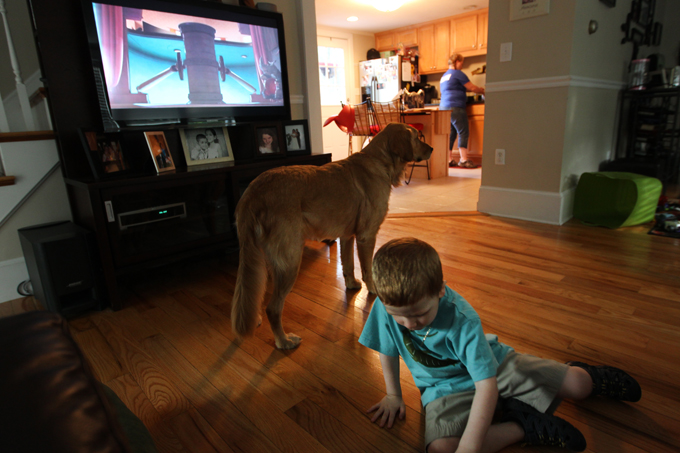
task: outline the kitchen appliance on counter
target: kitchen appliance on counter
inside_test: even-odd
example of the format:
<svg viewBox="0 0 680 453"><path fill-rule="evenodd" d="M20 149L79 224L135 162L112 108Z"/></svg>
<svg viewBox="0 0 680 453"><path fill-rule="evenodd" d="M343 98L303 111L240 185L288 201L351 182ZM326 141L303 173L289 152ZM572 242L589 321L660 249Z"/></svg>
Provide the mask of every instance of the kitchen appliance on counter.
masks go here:
<svg viewBox="0 0 680 453"><path fill-rule="evenodd" d="M398 96L403 83L411 80L411 62L398 55L392 57L360 61L359 63L360 79L360 84L362 96L362 101L370 98L374 102L388 102Z"/></svg>

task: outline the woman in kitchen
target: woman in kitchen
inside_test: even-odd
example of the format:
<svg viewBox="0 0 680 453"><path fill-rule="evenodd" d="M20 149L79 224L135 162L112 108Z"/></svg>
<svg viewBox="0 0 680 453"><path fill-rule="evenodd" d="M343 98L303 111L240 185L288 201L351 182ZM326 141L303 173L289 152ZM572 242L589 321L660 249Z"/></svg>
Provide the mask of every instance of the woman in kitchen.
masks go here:
<svg viewBox="0 0 680 453"><path fill-rule="evenodd" d="M449 167L474 168L478 167L468 157L468 146L469 128L466 107L467 95L468 91L481 94L485 94L485 89L472 84L467 76L461 70L463 63L464 57L456 52L448 60L449 67L440 80L441 99L439 107L440 110L451 110L451 121L449 145ZM457 164L453 159L453 145L457 136L458 138L460 159Z"/></svg>

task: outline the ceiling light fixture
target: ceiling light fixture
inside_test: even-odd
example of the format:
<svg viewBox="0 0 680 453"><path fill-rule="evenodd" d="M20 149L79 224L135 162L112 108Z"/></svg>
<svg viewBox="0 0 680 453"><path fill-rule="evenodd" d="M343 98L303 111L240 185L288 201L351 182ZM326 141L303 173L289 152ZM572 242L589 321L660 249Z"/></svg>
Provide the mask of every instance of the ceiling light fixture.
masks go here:
<svg viewBox="0 0 680 453"><path fill-rule="evenodd" d="M358 21L358 17L356 16L351 16L346 19L346 20L352 22Z"/></svg>
<svg viewBox="0 0 680 453"><path fill-rule="evenodd" d="M394 11L401 7L405 2L405 0L370 0L368 3L378 10L383 12L387 12Z"/></svg>

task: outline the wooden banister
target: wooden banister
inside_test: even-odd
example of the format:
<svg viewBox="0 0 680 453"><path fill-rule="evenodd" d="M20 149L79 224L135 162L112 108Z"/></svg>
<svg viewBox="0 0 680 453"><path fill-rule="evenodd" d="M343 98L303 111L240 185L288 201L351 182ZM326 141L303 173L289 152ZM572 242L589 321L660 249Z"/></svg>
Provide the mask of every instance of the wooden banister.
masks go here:
<svg viewBox="0 0 680 453"><path fill-rule="evenodd" d="M43 131L14 132L8 133L0 133L0 143L5 142L30 141L44 140L55 139L56 137L54 131L50 130Z"/></svg>
<svg viewBox="0 0 680 453"><path fill-rule="evenodd" d="M0 186L14 185L13 184L15 183L15 177L13 176L0 176Z"/></svg>

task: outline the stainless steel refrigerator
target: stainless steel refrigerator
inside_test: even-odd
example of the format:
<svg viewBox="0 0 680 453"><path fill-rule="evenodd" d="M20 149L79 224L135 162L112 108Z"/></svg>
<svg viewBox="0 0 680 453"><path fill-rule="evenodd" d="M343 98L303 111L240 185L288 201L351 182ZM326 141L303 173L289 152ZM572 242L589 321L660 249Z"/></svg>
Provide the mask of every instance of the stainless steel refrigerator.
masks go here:
<svg viewBox="0 0 680 453"><path fill-rule="evenodd" d="M398 96L402 87L402 82L411 82L411 63L407 60L402 60L402 56L392 56L387 58L359 61L360 83L362 95L362 101L369 97L373 102L388 102Z"/></svg>

